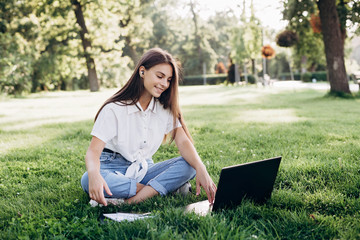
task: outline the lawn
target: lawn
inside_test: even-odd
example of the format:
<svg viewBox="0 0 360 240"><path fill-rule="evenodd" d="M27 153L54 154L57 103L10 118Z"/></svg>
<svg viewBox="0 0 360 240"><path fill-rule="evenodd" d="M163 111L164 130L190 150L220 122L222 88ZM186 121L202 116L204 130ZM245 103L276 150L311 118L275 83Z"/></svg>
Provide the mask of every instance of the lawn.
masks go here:
<svg viewBox="0 0 360 240"><path fill-rule="evenodd" d="M21 99L1 99L0 108L0 239L222 239L360 239L360 104L360 99L326 98L324 90L217 86L180 87L180 99L184 115L198 151L214 181L218 181L221 167L282 155L283 158L271 199L261 206L246 200L236 209L203 217L192 214L183 214L182 207L193 202L206 199L204 191L199 197L193 195L184 197L176 195L164 197L158 196L141 204L91 208L88 203L89 199L80 186L80 178L85 170L84 157L89 143L94 114L105 99L114 93L115 89L92 93L86 91L46 93L31 95ZM153 218L132 222L117 222L101 219L101 214L115 211L134 212L153 212ZM163 145L154 157L155 162L179 155L174 145Z"/></svg>

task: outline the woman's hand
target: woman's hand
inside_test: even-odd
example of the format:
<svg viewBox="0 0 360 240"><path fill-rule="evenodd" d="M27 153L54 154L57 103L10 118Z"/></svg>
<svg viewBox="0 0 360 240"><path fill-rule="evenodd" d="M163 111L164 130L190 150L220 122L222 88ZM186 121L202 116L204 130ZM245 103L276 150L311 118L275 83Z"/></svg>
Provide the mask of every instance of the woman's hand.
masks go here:
<svg viewBox="0 0 360 240"><path fill-rule="evenodd" d="M100 204L102 204L107 207L107 203L104 196L104 191L102 190L105 190L107 194L111 196L112 194L106 182L102 176L101 177L100 173L96 173L92 174L88 173L89 185L89 197L94 200Z"/></svg>
<svg viewBox="0 0 360 240"><path fill-rule="evenodd" d="M202 162L193 144L188 137L182 127L178 127L176 131L175 142L180 152L183 157L196 171L196 195L200 195L201 187L205 190L209 201L212 205L215 198L215 194L217 189L216 186L209 175L204 164Z"/></svg>
<svg viewBox="0 0 360 240"><path fill-rule="evenodd" d="M108 195L112 195L112 194L107 184L103 178L100 173L100 162L99 160L101 153L105 146L105 143L96 137L93 137L91 141L85 157L87 172L88 170L89 188L89 197L94 200L100 204L107 205L104 195L104 188Z"/></svg>
<svg viewBox="0 0 360 240"><path fill-rule="evenodd" d="M196 195L199 195L201 190L200 186L201 187L204 189L207 195L209 203L213 204L215 199L215 194L217 190L217 188L215 184L209 175L204 165L202 165L197 169L196 170Z"/></svg>

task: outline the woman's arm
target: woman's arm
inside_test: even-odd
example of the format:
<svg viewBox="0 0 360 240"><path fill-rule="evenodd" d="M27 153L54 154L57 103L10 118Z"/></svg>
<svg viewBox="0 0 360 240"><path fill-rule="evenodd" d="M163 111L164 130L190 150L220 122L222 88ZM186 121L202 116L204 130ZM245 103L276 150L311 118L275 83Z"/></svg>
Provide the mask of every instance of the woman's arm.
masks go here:
<svg viewBox="0 0 360 240"><path fill-rule="evenodd" d="M105 190L107 194L112 195L112 194L107 184L103 178L100 174L100 156L106 144L98 138L93 136L89 147L87 151L85 159L89 182L89 194L90 198L103 205L106 206L107 204L105 199L103 190Z"/></svg>
<svg viewBox="0 0 360 240"><path fill-rule="evenodd" d="M207 195L209 202L212 203L214 202L216 190L216 186L209 175L204 164L202 162L194 146L185 133L182 127L176 128L175 142L179 150L181 155L196 171L196 195L200 195L200 187L203 187Z"/></svg>

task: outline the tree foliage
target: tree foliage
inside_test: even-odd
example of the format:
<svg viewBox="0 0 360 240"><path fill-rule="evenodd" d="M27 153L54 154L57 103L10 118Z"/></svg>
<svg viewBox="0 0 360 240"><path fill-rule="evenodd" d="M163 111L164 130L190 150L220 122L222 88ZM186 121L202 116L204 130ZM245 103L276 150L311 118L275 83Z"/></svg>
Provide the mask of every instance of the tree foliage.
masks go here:
<svg viewBox="0 0 360 240"><path fill-rule="evenodd" d="M185 74L202 74L204 63L208 73L213 73L218 62L226 63L230 51L228 44L230 36L228 31L234 23L232 12L220 12L206 20L199 17L199 8L194 0L192 9L188 2L182 3L175 0L95 0L91 1L81 0L29 0L25 1L9 0L0 2L0 91L10 94L20 94L24 92L34 92L44 90L60 90L83 89L89 88L89 68L95 68L101 86L108 87L119 86L126 81L139 57L148 49L152 47L160 47L167 50L176 56L182 63ZM84 25L80 25L74 8L77 4L81 5ZM177 14L178 8L184 8L189 13L185 15Z"/></svg>
<svg viewBox="0 0 360 240"><path fill-rule="evenodd" d="M0 12L2 21L3 30L0 34L0 44L2 49L1 73L0 87L2 91L19 94L24 91L33 91L59 89L64 90L68 89L89 88L85 61L79 34L79 27L76 23L75 15L70 1L61 0L30 0L28 1L2 1ZM94 1L90 2L82 2L85 19L89 20L89 32L85 33L85 37L93 42L95 46L86 52L89 56L96 58L102 83L106 85L115 85L113 76L116 76L115 67L127 65L127 59L116 59L117 55L110 51L102 51L111 48L120 51L123 44L121 41L114 41L114 32L118 30L116 15L101 4L107 1ZM13 46L8 48L9 43ZM108 56L112 56L111 61Z"/></svg>
<svg viewBox="0 0 360 240"><path fill-rule="evenodd" d="M303 72L308 71L308 70L312 71L316 69L326 65L324 53L324 47L321 34L313 31L311 27L310 18L313 14L317 15L317 8L315 0L304 0L300 2L296 0L289 0L284 2L284 8L283 12L284 18L289 21L288 30L296 32L299 37L296 45L294 45L294 52L293 56L294 58L295 68L299 69Z"/></svg>
<svg viewBox="0 0 360 240"><path fill-rule="evenodd" d="M278 45L281 47L290 47L294 45L298 42L299 38L296 32L289 30L285 30L277 35L276 40L277 45Z"/></svg>
<svg viewBox="0 0 360 240"><path fill-rule="evenodd" d="M324 45L321 30L321 25L318 8L315 0L304 0L300 1L296 0L283 0L284 7L283 14L283 18L289 21L288 30L296 32L299 37L299 41L294 46L294 60L296 68L300 69L304 72L305 71L324 70L326 65ZM337 0L337 10L344 39L346 35L345 29L355 29L355 33L359 34L360 12L360 2L355 0Z"/></svg>
<svg viewBox="0 0 360 240"><path fill-rule="evenodd" d="M347 35L346 30L351 25L358 29L359 17L359 2L356 0L317 0L304 0L300 1L294 0L284 1L284 9L283 13L285 19L289 20L289 29L295 31L299 34L299 42L295 46L295 51L298 58L298 67L301 62L302 72L305 72L305 67L314 71L319 63L325 65L325 54L326 56L326 63L328 71L328 76L331 87L331 91L346 92L350 92L347 80L344 62L344 41Z"/></svg>
<svg viewBox="0 0 360 240"><path fill-rule="evenodd" d="M204 65L208 73L213 73L220 62L226 66L230 54L235 63L242 64L246 67L251 63L255 73L255 60L261 57L262 37L260 22L255 16L252 0L250 7L250 17L246 17L244 4L242 16L235 16L232 10L219 12L205 20L200 17L201 10L196 0L185 0L181 2L176 0L31 0L24 1L8 0L0 2L0 91L10 94L20 94L24 92L34 92L44 90L59 90L88 89L90 77L88 69L95 69L100 85L106 87L120 86L127 80L135 64L144 51L152 47L160 47L174 54L181 62L185 74L190 75L202 74ZM311 24L320 24L311 20L311 15L320 18L315 0L284 0L284 18L289 20L288 31L295 32L300 37L294 47L295 65L299 68L312 70L325 68L324 46L320 32L314 32ZM360 18L360 2L355 0L338 0L337 9L344 38L348 25L358 26ZM81 5L85 25L79 24L74 7L76 2ZM287 35L290 41L295 42L295 35ZM84 46L84 41L88 41L88 45ZM184 9L181 13L177 9ZM359 28L353 28L358 32Z"/></svg>
<svg viewBox="0 0 360 240"><path fill-rule="evenodd" d="M231 42L232 50L231 55L235 62L239 64L244 64L245 62L259 58L261 53L262 39L262 30L260 25L260 21L255 17L255 14L252 0L250 6L251 14L249 19L246 18L246 14L245 9L246 11L245 1L243 1L243 10L241 15L239 24L234 27L232 33L232 37Z"/></svg>

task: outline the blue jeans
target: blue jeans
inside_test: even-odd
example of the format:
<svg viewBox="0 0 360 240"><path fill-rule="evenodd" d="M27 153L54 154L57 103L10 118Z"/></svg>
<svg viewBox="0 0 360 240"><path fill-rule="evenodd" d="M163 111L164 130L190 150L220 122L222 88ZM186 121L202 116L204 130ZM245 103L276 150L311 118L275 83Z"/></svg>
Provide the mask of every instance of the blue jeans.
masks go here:
<svg viewBox="0 0 360 240"><path fill-rule="evenodd" d="M182 157L175 158L154 164L152 159L147 160L148 164L148 170L145 176L141 182L141 184L150 186L156 190L161 195L165 195L176 190L186 182L195 177L196 173L195 169L190 166ZM104 190L104 197L123 198L129 198L136 195L136 180L131 178L126 177L123 175L131 164L132 163L128 161L119 154L115 153L102 152L100 159L100 173L106 182L113 195L109 196ZM89 192L88 174L86 171L81 180L82 189L87 193ZM117 172L123 173L118 175Z"/></svg>

